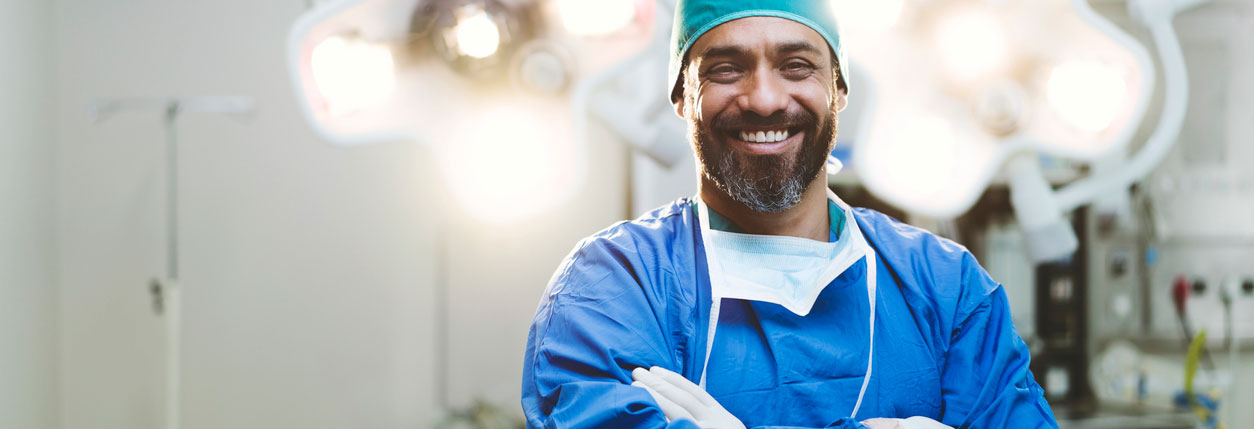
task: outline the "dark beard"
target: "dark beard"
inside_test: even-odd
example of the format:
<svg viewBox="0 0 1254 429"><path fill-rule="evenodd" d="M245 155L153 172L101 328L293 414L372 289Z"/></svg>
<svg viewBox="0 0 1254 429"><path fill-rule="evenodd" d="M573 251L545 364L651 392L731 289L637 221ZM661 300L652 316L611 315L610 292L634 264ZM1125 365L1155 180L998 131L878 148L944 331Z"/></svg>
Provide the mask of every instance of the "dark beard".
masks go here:
<svg viewBox="0 0 1254 429"><path fill-rule="evenodd" d="M821 173L834 144L837 125L837 117L832 113L821 123L808 111L791 113L780 112L766 118L750 112L739 115L724 114L716 116L708 126L696 120L692 125L693 136L704 176L710 180L722 191L751 210L767 213L778 213L791 208L800 202L803 193L810 183ZM735 152L716 140L715 133L734 136L735 131L747 127L759 127L800 128L805 134L801 149L794 154L766 155L749 155Z"/></svg>

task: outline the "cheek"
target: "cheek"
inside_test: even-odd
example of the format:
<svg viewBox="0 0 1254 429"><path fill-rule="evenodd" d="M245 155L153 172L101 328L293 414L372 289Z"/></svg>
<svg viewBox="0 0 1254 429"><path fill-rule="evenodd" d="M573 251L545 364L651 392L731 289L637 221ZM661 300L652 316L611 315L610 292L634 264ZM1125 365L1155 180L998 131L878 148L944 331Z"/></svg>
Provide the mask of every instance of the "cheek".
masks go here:
<svg viewBox="0 0 1254 429"><path fill-rule="evenodd" d="M833 111L835 102L834 93L821 85L814 84L809 86L802 91L798 91L797 101L801 103L803 107L819 117L823 117L829 114Z"/></svg>
<svg viewBox="0 0 1254 429"><path fill-rule="evenodd" d="M694 112L699 116L698 119L708 121L716 117L720 114L735 108L735 94L730 91L726 91L708 87L700 92L696 100L696 108Z"/></svg>

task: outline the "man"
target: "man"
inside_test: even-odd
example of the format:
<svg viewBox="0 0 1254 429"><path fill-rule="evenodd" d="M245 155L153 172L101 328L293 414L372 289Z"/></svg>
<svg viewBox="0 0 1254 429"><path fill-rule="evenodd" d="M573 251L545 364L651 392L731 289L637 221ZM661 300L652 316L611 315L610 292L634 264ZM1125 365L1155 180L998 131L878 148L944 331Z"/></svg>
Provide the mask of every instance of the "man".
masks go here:
<svg viewBox="0 0 1254 429"><path fill-rule="evenodd" d="M701 172L697 199L682 199L629 222L620 223L580 242L557 270L541 302L529 336L524 369L522 405L530 427L729 427L1057 427L1054 417L1028 369L1029 353L1013 328L1005 294L963 247L869 210L849 208L827 189L824 168L848 93L836 26L826 1L755 0L751 1L679 0L671 62L672 100L679 115L688 121Z"/></svg>

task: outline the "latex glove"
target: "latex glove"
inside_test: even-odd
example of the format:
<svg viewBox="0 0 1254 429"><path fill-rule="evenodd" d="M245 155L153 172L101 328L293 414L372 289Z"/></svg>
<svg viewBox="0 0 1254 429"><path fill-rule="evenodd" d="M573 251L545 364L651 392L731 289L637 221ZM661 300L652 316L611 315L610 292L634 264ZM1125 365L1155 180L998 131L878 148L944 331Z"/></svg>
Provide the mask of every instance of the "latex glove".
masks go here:
<svg viewBox="0 0 1254 429"><path fill-rule="evenodd" d="M871 429L952 429L952 428L927 417L917 416L904 419L876 418L861 422Z"/></svg>
<svg viewBox="0 0 1254 429"><path fill-rule="evenodd" d="M677 373L656 366L647 370L639 367L632 371L633 386L645 388L657 403L668 420L689 419L704 429L745 429L744 424L726 410L711 396L701 388Z"/></svg>

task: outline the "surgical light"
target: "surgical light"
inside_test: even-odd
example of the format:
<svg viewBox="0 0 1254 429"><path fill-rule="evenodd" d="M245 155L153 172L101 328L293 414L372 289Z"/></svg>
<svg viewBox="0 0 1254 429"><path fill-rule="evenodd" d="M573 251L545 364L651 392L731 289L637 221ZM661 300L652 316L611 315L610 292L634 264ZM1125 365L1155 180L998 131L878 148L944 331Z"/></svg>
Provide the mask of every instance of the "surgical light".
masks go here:
<svg viewBox="0 0 1254 429"><path fill-rule="evenodd" d="M1008 33L1003 22L986 9L971 7L964 7L944 13L934 28L933 38L936 42L935 53L939 55L941 62L954 78L963 81L968 81L984 78L1001 70L1009 60Z"/></svg>
<svg viewBox="0 0 1254 429"><path fill-rule="evenodd" d="M1146 176L1162 159L1178 135L1187 98L1188 79L1171 20L1178 13L1204 0L1128 0L1129 14L1151 32L1165 72L1162 117L1148 141L1121 167L1081 178L1058 189L1042 177L1041 155L1063 160L1062 165L1081 165L1125 156L1144 118L1157 76L1150 55L1141 43L1092 9L1087 0L992 1L978 0L909 1L888 29L856 24L845 26L842 37L850 41L849 60L861 77L851 92L867 96L854 139L852 166L866 187L879 198L915 214L950 219L967 212L997 175L1008 179L1020 223L1032 240L1029 254L1038 262L1066 256L1077 245L1064 213L1096 199L1127 191L1127 186ZM848 5L841 17L846 24L875 19L872 12ZM927 138L923 135L939 133L931 117L945 121L952 138ZM917 155L922 153L935 162L922 163ZM848 0L833 0L838 11ZM944 155L934 152L943 147L953 147Z"/></svg>
<svg viewBox="0 0 1254 429"><path fill-rule="evenodd" d="M1092 162L1128 145L1148 103L1155 71L1143 46L1092 10L1084 0L998 1L968 0L933 0L925 2L907 2L893 28L873 31L851 25L843 35L859 48L851 51L849 61L863 77L853 92L867 95L866 109L855 130L852 166L868 189L884 200L917 214L939 218L955 218L971 207L1010 158L1019 152L1035 152L1082 162ZM933 140L900 132L897 128L915 128L924 117L935 117L949 125L954 156L944 158L953 167L933 171L934 175L902 174L907 169L892 157L899 153L925 153L935 149ZM1115 88L1093 88L1113 82L1111 74L1119 75ZM846 16L844 22L859 21L862 15ZM1083 64L1100 63L1111 71ZM903 149L878 150L879 145Z"/></svg>
<svg viewBox="0 0 1254 429"><path fill-rule="evenodd" d="M859 0L832 0L832 7L837 18L852 17L857 17L857 19L842 20L841 25L846 26L859 27L860 29L872 31L880 31L888 29L897 23L902 12L905 0L877 0L873 1Z"/></svg>
<svg viewBox="0 0 1254 429"><path fill-rule="evenodd" d="M597 36L615 33L629 26L636 17L635 0L555 0L554 5L564 27L572 34L583 36Z"/></svg>
<svg viewBox="0 0 1254 429"><path fill-rule="evenodd" d="M669 35L669 20L653 18L652 5L623 0L564 5L583 9L587 20L597 17L598 28L612 28L622 21L640 28L594 37L580 37L562 29L563 18L551 0L527 1L499 0L327 0L316 4L295 22L288 37L288 69L299 108L314 132L333 144L346 145L411 142L423 145L438 167L457 209L473 222L501 224L533 218L569 200L586 183L589 105L593 91L641 62L642 48L664 43ZM633 110L618 110L614 118L629 117ZM664 87L660 72L657 86Z"/></svg>
<svg viewBox="0 0 1254 429"><path fill-rule="evenodd" d="M1028 103L1029 97L1020 85L1012 81L1007 81L1000 84L991 85L983 89L976 99L974 106L974 115L987 133L1000 136L1008 136L1019 130L1028 115Z"/></svg>
<svg viewBox="0 0 1254 429"><path fill-rule="evenodd" d="M496 23L483 10L468 4L466 16L460 19L454 30L457 48L460 53L474 58L485 58L497 53L501 40L500 31Z"/></svg>
<svg viewBox="0 0 1254 429"><path fill-rule="evenodd" d="M1051 72L1046 85L1046 95L1054 110L1061 118L1081 129L1090 132L1099 132L1110 126L1116 119L1121 104L1127 97L1128 83L1117 69L1095 61L1072 60L1056 66Z"/></svg>
<svg viewBox="0 0 1254 429"><path fill-rule="evenodd" d="M395 66L391 52L387 47L373 44L358 39L341 36L333 36L325 39L313 49L310 62L314 82L331 115L336 116L375 106L385 101L395 88Z"/></svg>

